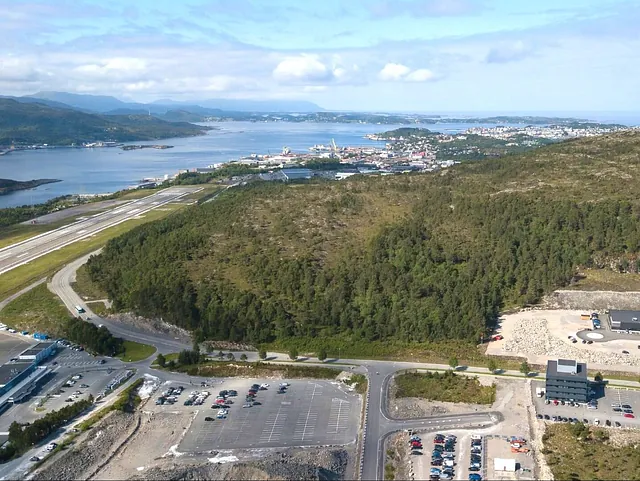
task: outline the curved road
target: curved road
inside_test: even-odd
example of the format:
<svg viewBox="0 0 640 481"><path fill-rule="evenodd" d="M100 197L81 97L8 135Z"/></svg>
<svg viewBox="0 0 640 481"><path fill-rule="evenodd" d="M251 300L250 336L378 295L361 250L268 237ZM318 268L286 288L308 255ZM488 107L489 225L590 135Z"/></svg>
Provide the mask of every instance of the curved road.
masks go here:
<svg viewBox="0 0 640 481"><path fill-rule="evenodd" d="M192 345L177 339L172 339L165 334L153 333L143 330L131 325L112 321L101 317L94 313L73 289L70 285L75 278L75 273L80 266L87 262L90 256L101 252L96 251L80 258L68 264L54 275L51 281L47 286L51 292L58 295L72 315L79 316L74 306L78 305L84 308L86 312L82 317L97 325L103 324L114 335L123 339L145 343L155 346L159 352L164 354L177 352L184 349L190 349Z"/></svg>

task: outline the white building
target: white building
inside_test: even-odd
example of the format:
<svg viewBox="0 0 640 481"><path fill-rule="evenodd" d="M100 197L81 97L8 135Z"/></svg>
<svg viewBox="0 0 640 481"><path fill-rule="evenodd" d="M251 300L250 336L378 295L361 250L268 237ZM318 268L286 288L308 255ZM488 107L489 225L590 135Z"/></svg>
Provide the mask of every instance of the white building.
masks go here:
<svg viewBox="0 0 640 481"><path fill-rule="evenodd" d="M516 459L508 459L494 458L494 471L499 472L516 472Z"/></svg>

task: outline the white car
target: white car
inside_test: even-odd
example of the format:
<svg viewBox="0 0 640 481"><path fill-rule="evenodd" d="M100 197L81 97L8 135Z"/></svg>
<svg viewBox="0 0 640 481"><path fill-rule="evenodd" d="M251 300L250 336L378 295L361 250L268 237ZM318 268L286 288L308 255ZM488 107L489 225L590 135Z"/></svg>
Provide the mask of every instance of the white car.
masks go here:
<svg viewBox="0 0 640 481"><path fill-rule="evenodd" d="M53 451L58 445L55 443L53 442L48 445L47 444L46 450L49 452Z"/></svg>
<svg viewBox="0 0 640 481"><path fill-rule="evenodd" d="M597 419L594 419L594 425L598 426L600 423L599 419L595 418Z"/></svg>
<svg viewBox="0 0 640 481"><path fill-rule="evenodd" d="M281 387L288 387L290 384L287 382L283 382L278 385Z"/></svg>

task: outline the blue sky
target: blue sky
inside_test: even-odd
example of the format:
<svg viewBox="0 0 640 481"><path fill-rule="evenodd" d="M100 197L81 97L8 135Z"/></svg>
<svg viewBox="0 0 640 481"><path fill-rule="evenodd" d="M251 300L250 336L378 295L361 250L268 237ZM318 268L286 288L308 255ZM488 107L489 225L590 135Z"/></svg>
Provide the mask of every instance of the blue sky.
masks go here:
<svg viewBox="0 0 640 481"><path fill-rule="evenodd" d="M519 112L640 111L640 0L385 0L135 0L0 0L0 94L23 95L46 89L109 95L143 102L166 98L185 100L213 98L308 99L328 109L375 111L472 111Z"/></svg>

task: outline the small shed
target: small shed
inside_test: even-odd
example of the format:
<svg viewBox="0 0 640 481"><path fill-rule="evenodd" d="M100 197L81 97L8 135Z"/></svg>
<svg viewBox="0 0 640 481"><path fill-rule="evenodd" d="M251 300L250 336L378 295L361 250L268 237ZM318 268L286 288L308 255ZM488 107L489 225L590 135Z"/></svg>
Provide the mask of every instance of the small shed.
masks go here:
<svg viewBox="0 0 640 481"><path fill-rule="evenodd" d="M516 459L508 459L494 458L494 471L499 472L499 471L516 472Z"/></svg>

